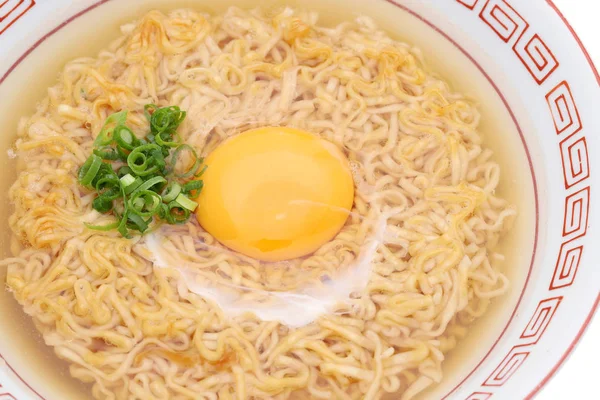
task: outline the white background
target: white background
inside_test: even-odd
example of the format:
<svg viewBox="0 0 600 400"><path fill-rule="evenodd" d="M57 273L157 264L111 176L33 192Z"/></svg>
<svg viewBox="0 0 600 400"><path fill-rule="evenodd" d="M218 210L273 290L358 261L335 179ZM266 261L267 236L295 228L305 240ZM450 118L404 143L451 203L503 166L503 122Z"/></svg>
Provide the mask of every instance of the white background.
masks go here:
<svg viewBox="0 0 600 400"><path fill-rule="evenodd" d="M571 356L555 376L540 393L535 400L596 400L600 398L600 312L598 312L581 341ZM600 11L600 3L596 0L554 0L554 2L563 13L582 40L597 67L600 68L600 22L598 18Z"/></svg>

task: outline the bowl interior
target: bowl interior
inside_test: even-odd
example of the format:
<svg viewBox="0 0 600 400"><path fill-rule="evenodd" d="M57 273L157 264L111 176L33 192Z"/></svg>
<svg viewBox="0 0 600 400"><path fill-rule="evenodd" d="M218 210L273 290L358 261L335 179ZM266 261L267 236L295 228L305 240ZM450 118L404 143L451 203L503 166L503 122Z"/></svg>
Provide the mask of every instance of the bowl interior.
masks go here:
<svg viewBox="0 0 600 400"><path fill-rule="evenodd" d="M518 121L520 130L526 132L532 124L511 80L507 78L488 52L471 53L472 60L445 36L416 16L386 1L352 0L278 0L260 2L265 8L286 4L321 12L321 23L332 24L364 15L370 16L394 37L421 48L430 66L452 84L455 89L479 99L482 118L481 130L487 147L493 149L502 169L500 194L518 206L519 216L511 235L505 238L502 251L506 254L505 271L511 282L510 292L496 301L486 315L475 323L467 336L449 356L444 366L444 381L421 397L438 399L455 386L482 358L497 338L513 312L528 273L534 245L535 215L533 180L527 155L516 124L501 95L506 99ZM59 72L68 60L84 56L94 56L114 38L119 37L119 26L152 9L168 10L180 7L192 7L210 12L220 12L230 5L249 7L258 4L251 0L230 0L218 2L205 0L185 1L148 0L136 1L109 1L78 17L50 36L28 55L7 78L0 88L3 98L14 99L0 108L0 118L7 130L0 138L1 159L5 163L0 182L0 191L6 194L15 176L14 163L6 154L14 141L16 128L20 118L33 112L37 101L45 96L46 88L54 84ZM69 377L68 370L42 342L29 319L23 313L7 291L0 291L1 339L0 352L16 371L44 398L80 399L89 397L89 389ZM475 38L467 37L457 24L452 23L434 7L416 7L421 17L431 22L467 48L475 48ZM6 195L2 197L5 207L0 208L0 223L6 226L10 209ZM9 232L5 229L1 234L3 257L9 254ZM72 14L68 12L58 19L46 21L48 32ZM474 59L501 88L500 94L476 64ZM527 146L536 149L536 138L527 136ZM5 271L0 270L0 280L5 281ZM42 68L44 73L31 73Z"/></svg>

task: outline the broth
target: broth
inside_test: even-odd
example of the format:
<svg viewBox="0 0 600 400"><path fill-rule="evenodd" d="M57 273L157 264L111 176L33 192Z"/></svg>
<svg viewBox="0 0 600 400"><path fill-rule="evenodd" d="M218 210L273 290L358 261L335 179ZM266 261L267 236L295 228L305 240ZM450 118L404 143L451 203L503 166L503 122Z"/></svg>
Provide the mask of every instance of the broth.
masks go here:
<svg viewBox="0 0 600 400"><path fill-rule="evenodd" d="M265 7L285 4L315 10L321 13L320 23L333 24L364 14L370 16L396 39L412 43L422 49L429 64L456 88L479 99L482 118L480 129L484 136L486 146L494 150L496 159L502 167L502 177L498 192L517 207L519 214L511 235L504 238L499 251L506 255L504 271L511 282L510 292L500 301L495 301L489 311L472 325L468 335L449 356L444 365L444 382L426 393L423 398L441 397L453 383L464 376L480 359L506 323L517 302L525 281L532 253L535 224L534 194L528 161L516 127L497 93L477 68L457 49L432 29L408 13L399 11L385 1L373 7L372 2L332 0L325 2L292 0L284 1L274 0L260 3ZM58 73L67 61L76 57L93 56L120 34L118 27L152 9L167 10L183 7L192 7L212 12L221 12L231 4L247 7L257 3L251 0L214 2L205 7L203 2L182 0L178 1L146 0L141 1L110 1L76 19L47 39L17 67L0 87L0 96L14 100L5 103L0 112L0 119L6 128L0 148L7 149L14 143L16 127L19 119L34 112L35 103L44 97L46 88L54 84ZM70 377L66 365L55 357L51 349L45 345L30 320L7 291L0 291L0 335L4 340L0 346L0 353L13 368L45 398L81 399L90 397L89 388ZM6 194L15 177L15 163L5 151L0 155L4 166L0 189ZM0 212L0 222L6 226L11 207L5 197ZM1 238L3 259L8 255L9 230L4 229ZM43 65L44 73L30 76L29 72ZM5 282L6 271L0 269L0 281Z"/></svg>

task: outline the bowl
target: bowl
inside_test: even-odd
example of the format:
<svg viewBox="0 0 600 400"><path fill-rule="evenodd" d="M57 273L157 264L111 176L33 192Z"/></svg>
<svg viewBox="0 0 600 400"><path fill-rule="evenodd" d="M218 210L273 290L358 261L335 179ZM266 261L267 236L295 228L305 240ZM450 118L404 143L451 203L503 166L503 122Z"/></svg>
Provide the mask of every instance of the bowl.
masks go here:
<svg viewBox="0 0 600 400"><path fill-rule="evenodd" d="M533 398L571 353L599 305L600 275L594 261L600 254L594 243L599 241L598 216L591 207L595 194L591 184L598 179L599 161L592 156L600 151L599 132L600 76L575 32L550 0L420 0L302 0L260 1L262 7L286 4L319 10L326 23L352 18L359 14L369 15L392 35L422 48L428 63L458 87L480 99L485 140L502 161L503 175L500 191L519 206L519 214L514 231L504 242L511 288L473 327L457 349L450 353L445 363L443 381L420 396L424 398L472 400ZM0 158L5 166L0 191L6 193L15 175L10 151L19 117L32 112L37 101L42 98L66 61L79 56L92 56L118 34L118 26L151 9L194 7L217 12L231 5L251 7L259 2L243 0L208 1L114 0L91 0L39 2L32 0L8 0L0 4L0 91L3 102L0 114L5 129L0 139ZM28 318L21 313L9 293L0 292L0 399L78 399L90 397L89 389L69 378L67 368L45 347ZM2 224L6 227L10 206L5 194L0 212ZM3 255L8 254L8 229L2 231ZM6 272L0 269L0 280L4 283Z"/></svg>

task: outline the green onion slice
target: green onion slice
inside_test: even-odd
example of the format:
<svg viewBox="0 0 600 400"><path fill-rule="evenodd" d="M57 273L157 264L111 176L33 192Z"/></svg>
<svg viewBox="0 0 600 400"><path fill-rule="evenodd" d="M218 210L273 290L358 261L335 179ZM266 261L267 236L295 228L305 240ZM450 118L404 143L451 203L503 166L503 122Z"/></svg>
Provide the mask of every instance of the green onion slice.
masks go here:
<svg viewBox="0 0 600 400"><path fill-rule="evenodd" d="M114 130L113 136L115 141L119 147L130 151L134 149L137 145L138 141L131 129L124 125L118 125Z"/></svg>
<svg viewBox="0 0 600 400"><path fill-rule="evenodd" d="M151 131L154 135L164 133L162 132L170 133L174 132L185 118L186 112L181 110L178 106L174 106L158 108L154 105L150 105L150 107L146 106L145 110L150 114L150 110L153 110L150 116L150 121Z"/></svg>
<svg viewBox="0 0 600 400"><path fill-rule="evenodd" d="M141 190L135 192L128 201L130 210L134 213L142 217L150 217L155 215L159 210L161 206L162 200L160 195L155 192L148 190Z"/></svg>
<svg viewBox="0 0 600 400"><path fill-rule="evenodd" d="M133 174L133 171L127 166L123 166L118 169L117 174L120 178L128 174Z"/></svg>
<svg viewBox="0 0 600 400"><path fill-rule="evenodd" d="M99 196L93 200L92 205L93 209L101 213L105 213L112 210L113 208L113 200L106 198L103 196Z"/></svg>
<svg viewBox="0 0 600 400"><path fill-rule="evenodd" d="M127 163L129 167L136 175L140 176L144 176L152 174L158 171L158 165L151 165L154 159L151 159L146 153L156 150L160 150L159 146L155 144L148 144L146 145L142 145L138 147L131 151L127 158Z"/></svg>
<svg viewBox="0 0 600 400"><path fill-rule="evenodd" d="M107 118L103 127L97 137L94 143L95 146L105 146L113 142L113 132L116 126L122 125L125 123L127 116L127 112L128 111L125 110L115 113L114 113Z"/></svg>
<svg viewBox="0 0 600 400"><path fill-rule="evenodd" d="M175 203L177 203L182 207L190 211L194 211L198 205L199 204L190 199L185 195L183 194L179 194L175 200Z"/></svg>
<svg viewBox="0 0 600 400"><path fill-rule="evenodd" d="M160 150L153 150L151 154L152 156L152 161L157 168L162 172L165 170L166 164L164 156L162 151Z"/></svg>
<svg viewBox="0 0 600 400"><path fill-rule="evenodd" d="M181 140L178 134L175 134L177 140L173 140L173 139L172 135L167 132L160 132L155 135L154 139L157 144L163 147L176 147L180 144Z"/></svg>
<svg viewBox="0 0 600 400"><path fill-rule="evenodd" d="M135 192L140 191L148 190L152 188L153 186L158 185L162 185L166 183L167 181L166 179L160 176L156 176L156 177L151 178L146 181L135 190Z"/></svg>
<svg viewBox="0 0 600 400"><path fill-rule="evenodd" d="M116 151L118 155L118 159L122 161L127 162L127 159L130 153L131 152L126 149L122 148L121 146L117 146L116 149Z"/></svg>
<svg viewBox="0 0 600 400"><path fill-rule="evenodd" d="M103 176L96 178L94 186L97 192L100 193L108 189L114 188L119 186L119 180L116 174L112 171L109 173L103 174Z"/></svg>
<svg viewBox="0 0 600 400"><path fill-rule="evenodd" d="M96 176L102 164L102 161L100 157L94 154L92 154L86 161L80 169L79 171L78 178L81 185L86 186L90 186L93 180Z"/></svg>
<svg viewBox="0 0 600 400"><path fill-rule="evenodd" d="M181 178L188 178L194 176L198 170L204 159L198 157L196 151L190 146L186 144L181 144L183 145L178 146L173 153L171 160L171 170L174 171L176 177ZM193 162L192 166L186 172L180 173L175 172L180 157L182 157L182 152L188 152L191 154Z"/></svg>
<svg viewBox="0 0 600 400"><path fill-rule="evenodd" d="M119 159L119 155L115 149L111 147L101 147L103 148L95 149L94 148L93 153L98 156L104 160L115 160Z"/></svg>
<svg viewBox="0 0 600 400"><path fill-rule="evenodd" d="M162 193L162 201L166 203L168 203L176 199L179 194L181 193L182 189L181 185L175 182L170 182L166 187Z"/></svg>
<svg viewBox="0 0 600 400"><path fill-rule="evenodd" d="M127 238L131 238L131 236L129 233L127 226L128 212L129 214L128 206L128 202L124 202L125 206L123 213L120 217L120 222L117 228L117 229L121 234L123 237Z"/></svg>
<svg viewBox="0 0 600 400"><path fill-rule="evenodd" d="M129 173L126 174L119 179L124 188L126 188L135 182L136 178L134 177Z"/></svg>
<svg viewBox="0 0 600 400"><path fill-rule="evenodd" d="M140 177L136 177L133 182L126 187L124 189L125 194L128 195L130 194L141 186L144 182Z"/></svg>
<svg viewBox="0 0 600 400"><path fill-rule="evenodd" d="M182 190L183 193L190 196L191 197L197 197L201 191L204 185L203 181L199 180L192 180L194 181L190 181L183 185Z"/></svg>
<svg viewBox="0 0 600 400"><path fill-rule="evenodd" d="M166 219L169 224L183 224L188 220L191 213L190 210L184 207L176 201L173 201L168 204L168 210L166 214Z"/></svg>
<svg viewBox="0 0 600 400"><path fill-rule="evenodd" d="M130 212L127 216L127 225L130 229L134 229L140 231L138 232L144 233L148 228L148 222L146 221L140 216L134 213Z"/></svg>
<svg viewBox="0 0 600 400"><path fill-rule="evenodd" d="M104 231L109 231L115 229L119 226L120 222L121 221L117 221L115 222L110 224L104 225L95 225L87 223L83 224L88 228L93 230Z"/></svg>

